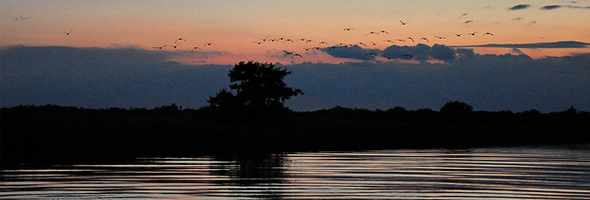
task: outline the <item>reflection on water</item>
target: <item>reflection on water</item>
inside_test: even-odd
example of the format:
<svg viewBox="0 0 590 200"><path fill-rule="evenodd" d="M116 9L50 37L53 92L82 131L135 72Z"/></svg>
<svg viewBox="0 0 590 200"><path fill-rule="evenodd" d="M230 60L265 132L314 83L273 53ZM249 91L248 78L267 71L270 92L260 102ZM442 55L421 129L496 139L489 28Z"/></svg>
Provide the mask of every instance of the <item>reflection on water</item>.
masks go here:
<svg viewBox="0 0 590 200"><path fill-rule="evenodd" d="M466 151L432 150L395 150L343 152L292 153L236 158L200 157L196 158L140 158L130 163L95 165L70 165L39 169L5 169L1 170L0 199L125 199L129 198L152 199L235 199L590 199L590 151L552 148L490 148Z"/></svg>

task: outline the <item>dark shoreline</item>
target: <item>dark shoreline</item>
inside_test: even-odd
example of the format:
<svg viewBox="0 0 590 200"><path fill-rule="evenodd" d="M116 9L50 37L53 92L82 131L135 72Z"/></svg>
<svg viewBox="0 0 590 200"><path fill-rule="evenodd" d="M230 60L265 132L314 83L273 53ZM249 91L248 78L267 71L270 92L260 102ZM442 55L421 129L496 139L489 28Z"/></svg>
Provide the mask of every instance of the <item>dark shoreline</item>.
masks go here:
<svg viewBox="0 0 590 200"><path fill-rule="evenodd" d="M451 114L425 109L410 111L398 107L384 111L375 111L337 107L331 109L308 112L276 111L232 111L215 108L189 109L182 110L174 105L148 109L90 109L48 105L44 106L20 106L1 109L1 131L0 160L3 166L21 164L43 164L77 162L91 162L132 159L138 157L190 156L215 155L225 156L303 151L334 151L392 149L415 149L436 148L465 149L477 147L504 146L590 144L590 113L570 109L562 112L542 113L534 110L517 113L506 111L495 112L481 111Z"/></svg>

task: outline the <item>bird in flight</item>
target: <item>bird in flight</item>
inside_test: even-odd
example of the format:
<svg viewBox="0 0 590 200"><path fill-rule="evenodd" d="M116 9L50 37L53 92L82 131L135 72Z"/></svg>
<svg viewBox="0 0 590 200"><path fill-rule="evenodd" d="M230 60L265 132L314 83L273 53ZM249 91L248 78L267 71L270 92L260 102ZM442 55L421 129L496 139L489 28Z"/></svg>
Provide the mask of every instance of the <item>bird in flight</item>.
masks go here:
<svg viewBox="0 0 590 200"><path fill-rule="evenodd" d="M323 44L328 45L328 43L324 41L322 41L318 44L321 45Z"/></svg>
<svg viewBox="0 0 590 200"><path fill-rule="evenodd" d="M178 46L182 44L183 43L179 43L177 42L182 40L179 40L183 38L181 38L175 42L172 46L174 47L172 48L177 48Z"/></svg>
<svg viewBox="0 0 590 200"><path fill-rule="evenodd" d="M401 20L399 20L401 24L402 25L406 25L407 23L408 22L404 22Z"/></svg>
<svg viewBox="0 0 590 200"><path fill-rule="evenodd" d="M355 43L357 44L365 46L368 46L366 44L362 42L357 42L359 43Z"/></svg>
<svg viewBox="0 0 590 200"><path fill-rule="evenodd" d="M379 32L376 32L372 31L367 34L366 35L366 36L372 34L379 34Z"/></svg>
<svg viewBox="0 0 590 200"><path fill-rule="evenodd" d="M424 38L419 39L422 40L424 40L429 43L429 40L428 39L423 37Z"/></svg>
<svg viewBox="0 0 590 200"><path fill-rule="evenodd" d="M305 44L309 43L314 41L310 39L301 38L303 39L298 39L301 41L307 43Z"/></svg>
<svg viewBox="0 0 590 200"><path fill-rule="evenodd" d="M479 32L477 32L476 30L476 32L471 32L467 34L474 36L472 35L474 35Z"/></svg>
<svg viewBox="0 0 590 200"><path fill-rule="evenodd" d="M346 31L350 31L355 29L353 28L345 28L342 30Z"/></svg>
<svg viewBox="0 0 590 200"><path fill-rule="evenodd" d="M457 33L459 34L455 33L456 36L459 37L464 33Z"/></svg>
<svg viewBox="0 0 590 200"><path fill-rule="evenodd" d="M16 21L21 20L26 20L30 17L26 17L20 16L13 19Z"/></svg>
<svg viewBox="0 0 590 200"><path fill-rule="evenodd" d="M390 34L386 31L384 30L381 30L380 33Z"/></svg>
<svg viewBox="0 0 590 200"><path fill-rule="evenodd" d="M392 58L384 55L381 57L387 58L389 60L393 59Z"/></svg>
<svg viewBox="0 0 590 200"><path fill-rule="evenodd" d="M394 43L394 41L392 40L382 40L385 42Z"/></svg>
<svg viewBox="0 0 590 200"><path fill-rule="evenodd" d="M305 51L314 50L316 49L320 49L320 47L313 47L311 48L304 48Z"/></svg>
<svg viewBox="0 0 590 200"><path fill-rule="evenodd" d="M152 48L162 49L164 47L169 46L167 45L162 45L164 46L158 46Z"/></svg>
<svg viewBox="0 0 590 200"><path fill-rule="evenodd" d="M64 34L68 35L74 31L62 31L62 33L66 33Z"/></svg>
<svg viewBox="0 0 590 200"><path fill-rule="evenodd" d="M293 57L297 56L302 57L302 55L297 53L296 53L292 55L294 56Z"/></svg>
<svg viewBox="0 0 590 200"><path fill-rule="evenodd" d="M405 39L408 39L412 41L413 42L415 42L413 38L412 37L408 37Z"/></svg>
<svg viewBox="0 0 590 200"><path fill-rule="evenodd" d="M214 43L208 42L209 43L205 43L204 46L207 46L214 45Z"/></svg>
<svg viewBox="0 0 590 200"><path fill-rule="evenodd" d="M192 51L191 49L191 52L195 50L203 50L199 47L195 46L193 49Z"/></svg>
<svg viewBox="0 0 590 200"><path fill-rule="evenodd" d="M491 32L487 32L483 34L483 36L488 35L494 36Z"/></svg>
<svg viewBox="0 0 590 200"><path fill-rule="evenodd" d="M178 38L175 42L175 43L181 41L187 42L188 41L182 38Z"/></svg>
<svg viewBox="0 0 590 200"><path fill-rule="evenodd" d="M433 36L439 39L446 39L446 37L442 36Z"/></svg>

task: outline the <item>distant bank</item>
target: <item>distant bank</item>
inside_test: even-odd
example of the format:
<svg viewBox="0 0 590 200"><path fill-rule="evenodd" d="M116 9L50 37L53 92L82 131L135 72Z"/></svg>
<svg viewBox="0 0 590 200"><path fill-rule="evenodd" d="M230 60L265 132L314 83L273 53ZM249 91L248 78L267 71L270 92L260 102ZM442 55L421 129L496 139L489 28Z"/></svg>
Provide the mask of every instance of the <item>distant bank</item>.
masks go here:
<svg viewBox="0 0 590 200"><path fill-rule="evenodd" d="M585 144L590 143L590 112L577 111L573 107L563 112L543 113L533 110L517 113L506 111L495 112L450 110L434 111L430 109L406 110L400 107L376 111L338 107L310 112L239 110L225 110L217 108L183 109L174 104L151 109L136 108L132 109L111 108L107 109L89 109L51 105L39 106L20 106L1 109L1 133L0 158L3 166L20 163L41 164L69 162L86 162L103 161L141 157L217 155L230 155L256 153L273 153L295 151L394 149L406 148L465 148L494 146Z"/></svg>

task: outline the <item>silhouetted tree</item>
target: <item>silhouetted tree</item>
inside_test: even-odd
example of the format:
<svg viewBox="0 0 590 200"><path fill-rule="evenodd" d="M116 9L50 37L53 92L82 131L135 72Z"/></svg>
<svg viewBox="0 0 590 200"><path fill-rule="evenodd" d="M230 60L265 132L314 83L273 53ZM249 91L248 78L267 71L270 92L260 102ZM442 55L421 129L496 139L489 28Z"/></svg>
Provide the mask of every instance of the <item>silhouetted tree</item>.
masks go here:
<svg viewBox="0 0 590 200"><path fill-rule="evenodd" d="M208 103L212 106L217 106L225 108L235 108L240 106L240 102L238 100L236 96L225 88L221 89L219 93L214 97L210 97L208 101Z"/></svg>
<svg viewBox="0 0 590 200"><path fill-rule="evenodd" d="M403 113L407 111L405 108L398 106L395 107L391 109L388 109L387 112L398 113Z"/></svg>
<svg viewBox="0 0 590 200"><path fill-rule="evenodd" d="M566 113L571 114L578 114L577 108L576 110L574 107L575 106L571 106L568 110L565 111Z"/></svg>
<svg viewBox="0 0 590 200"><path fill-rule="evenodd" d="M155 107L154 110L155 111L163 113L173 113L178 112L182 110L182 106L178 106L174 103L168 106Z"/></svg>
<svg viewBox="0 0 590 200"><path fill-rule="evenodd" d="M444 114L449 114L453 115L462 114L468 114L472 112L473 111L473 107L464 102L454 101L450 101L441 107L440 112Z"/></svg>
<svg viewBox="0 0 590 200"><path fill-rule="evenodd" d="M231 69L228 75L230 78L230 89L236 91L235 94L223 88L215 97L209 97L208 103L213 107L233 108L242 107L257 109L280 108L284 108L284 102L292 97L304 93L299 89L294 89L286 86L286 84L283 80L290 72L285 69L277 68L274 64L261 63L250 61L246 63L242 61Z"/></svg>

